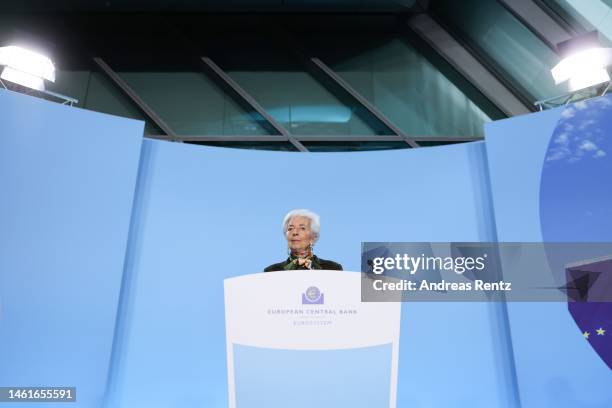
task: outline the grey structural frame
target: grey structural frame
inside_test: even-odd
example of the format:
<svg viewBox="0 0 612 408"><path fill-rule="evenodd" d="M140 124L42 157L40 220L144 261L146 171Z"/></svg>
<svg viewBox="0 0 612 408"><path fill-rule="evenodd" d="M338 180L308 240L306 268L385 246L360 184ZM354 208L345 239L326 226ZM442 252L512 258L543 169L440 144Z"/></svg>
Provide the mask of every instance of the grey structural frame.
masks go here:
<svg viewBox="0 0 612 408"><path fill-rule="evenodd" d="M514 116L531 113L533 108L522 101L497 76L474 55L457 41L451 34L430 16L424 12L410 17L407 21L408 27L413 31L468 80L486 97L503 112L509 116Z"/></svg>
<svg viewBox="0 0 612 408"><path fill-rule="evenodd" d="M317 57L312 57L308 59L332 80L352 97L381 122L390 129L398 136L413 148L419 147L415 140L404 132L373 105L364 97L360 94L343 79L333 71L333 70Z"/></svg>
<svg viewBox="0 0 612 408"><path fill-rule="evenodd" d="M317 73L321 73L338 88L333 89L325 84L321 83L330 93L334 94L339 89L348 95L377 120L384 125L397 136L412 148L416 148L420 147L418 143L385 115L356 90L330 67L319 58L303 46L291 33L282 29L278 32L280 38L284 39L287 48L291 50L297 59L301 61L306 68L311 68L311 72L316 81Z"/></svg>
<svg viewBox="0 0 612 408"><path fill-rule="evenodd" d="M36 89L31 90L35 92L43 95L50 96L56 99L60 100L62 105L67 105L72 106L79 103L78 99L61 94L43 89L44 90ZM11 88L6 84L0 78L0 87L7 90ZM8 81L6 82L13 83Z"/></svg>
<svg viewBox="0 0 612 408"><path fill-rule="evenodd" d="M398 135L369 135L365 136L345 135L295 135L292 137L301 142L405 142L405 139ZM176 141L191 142L276 142L285 140L276 135L183 135L177 136ZM479 141L484 139L478 136L439 136L412 136L411 139L418 143L430 142L449 143L455 143ZM155 139L166 140L172 140L168 135L147 135L146 137Z"/></svg>
<svg viewBox="0 0 612 408"><path fill-rule="evenodd" d="M177 135L153 109L149 107L139 95L100 57L94 57L93 60L102 70L145 114L150 119L168 136L170 140L174 140L178 141Z"/></svg>
<svg viewBox="0 0 612 408"><path fill-rule="evenodd" d="M255 142L288 141L300 151L308 153L308 149L300 142L322 142L326 141L335 142L346 142L403 141L412 147L419 147L415 139L408 136L332 70L318 58L311 58L312 63L349 94L378 119L396 134L390 135L357 136L349 135L327 135L323 136L309 135L297 137L291 134L266 112L264 108L247 92L215 63L210 57L201 57L202 61L228 86L234 91L278 131L279 135L244 136L236 135L193 135L179 136L171 128L101 57L93 57L94 61L111 80L116 85L135 103L138 108L163 131L166 135L149 135L150 138L183 142L226 142L251 141ZM419 141L430 142L443 142L452 143L482 140L478 137L420 137Z"/></svg>
<svg viewBox="0 0 612 408"><path fill-rule="evenodd" d="M572 35L577 33L568 30L568 27L563 26L538 4L532 0L498 0L500 4L512 14L533 33L538 37L554 51L557 52L557 44L564 41L571 39Z"/></svg>
<svg viewBox="0 0 612 408"><path fill-rule="evenodd" d="M309 152L301 142L404 142L415 149L422 142L447 143L467 142L482 140L482 137L446 136L409 136L315 55L307 57L307 61L323 73L378 120L396 134L389 135L368 135L364 136L346 135L293 135L272 117L260 104L209 57L203 56L200 60L216 75L211 79L220 81L231 89L245 102L265 119L279 135L177 135L165 121L100 57L93 58L94 62L107 74L114 84L118 86L145 115L163 131L166 135L148 135L149 138L182 142L268 142L289 141L298 151ZM443 28L429 16L423 13L414 16L408 20L408 26L465 77L501 110L509 116L532 112L484 66L460 44Z"/></svg>

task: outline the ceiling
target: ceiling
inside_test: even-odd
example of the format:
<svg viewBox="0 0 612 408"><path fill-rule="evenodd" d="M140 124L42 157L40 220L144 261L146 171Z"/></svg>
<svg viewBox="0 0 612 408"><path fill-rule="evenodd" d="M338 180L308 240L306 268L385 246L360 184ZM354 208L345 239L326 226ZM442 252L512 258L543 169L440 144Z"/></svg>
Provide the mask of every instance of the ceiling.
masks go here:
<svg viewBox="0 0 612 408"><path fill-rule="evenodd" d="M313 57L322 57L331 66L350 60L395 38L408 42L493 118L516 115L536 110L534 102L564 92L551 81L550 70L560 59L555 44L606 24L601 21L591 23L584 4L569 0L228 0L123 0L20 0L0 3L0 46L18 42L39 50L52 57L59 69L70 71L90 71L98 69L93 57L103 57L117 72L186 71L202 68L201 56L210 56L227 71L243 70L273 72L305 69ZM590 0L609 12L609 22L612 26L612 10L608 0ZM322 74L321 83L330 80Z"/></svg>
<svg viewBox="0 0 612 408"><path fill-rule="evenodd" d="M162 11L185 12L208 12L212 11L221 12L228 11L251 12L255 11L266 12L403 12L419 9L418 0L204 0L107 0L25 0L17 2L6 2L0 5L0 11L11 12L157 12Z"/></svg>

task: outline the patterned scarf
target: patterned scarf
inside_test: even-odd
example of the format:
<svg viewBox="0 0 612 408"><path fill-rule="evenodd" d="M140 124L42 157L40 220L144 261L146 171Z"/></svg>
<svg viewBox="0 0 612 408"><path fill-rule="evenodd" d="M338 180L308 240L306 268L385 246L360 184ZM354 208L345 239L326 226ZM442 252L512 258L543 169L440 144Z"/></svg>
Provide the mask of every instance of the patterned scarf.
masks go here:
<svg viewBox="0 0 612 408"><path fill-rule="evenodd" d="M321 269L321 265L320 265L310 249L299 253L291 253L289 256L287 265L284 266L284 270L316 269Z"/></svg>

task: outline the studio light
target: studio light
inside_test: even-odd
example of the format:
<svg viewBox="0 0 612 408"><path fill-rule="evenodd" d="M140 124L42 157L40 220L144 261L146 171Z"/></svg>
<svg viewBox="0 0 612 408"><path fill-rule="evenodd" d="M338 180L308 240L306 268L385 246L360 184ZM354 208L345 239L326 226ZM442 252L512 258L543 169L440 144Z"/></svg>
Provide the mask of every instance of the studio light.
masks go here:
<svg viewBox="0 0 612 408"><path fill-rule="evenodd" d="M573 92L595 85L611 81L607 68L612 63L612 48L604 48L599 45L596 31L558 44L559 51L565 58L551 70L556 85L569 80L569 90Z"/></svg>
<svg viewBox="0 0 612 408"><path fill-rule="evenodd" d="M55 68L51 60L45 56L23 48L18 46L7 46L5 47L0 47L0 65L4 66L0 79L6 80L28 88L44 91L44 80L55 82Z"/></svg>

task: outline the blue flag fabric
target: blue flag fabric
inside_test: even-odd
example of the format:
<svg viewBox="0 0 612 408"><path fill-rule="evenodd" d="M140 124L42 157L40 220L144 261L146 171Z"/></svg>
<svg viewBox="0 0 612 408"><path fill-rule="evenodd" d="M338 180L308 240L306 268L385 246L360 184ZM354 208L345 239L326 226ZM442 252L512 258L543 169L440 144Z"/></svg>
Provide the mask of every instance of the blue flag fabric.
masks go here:
<svg viewBox="0 0 612 408"><path fill-rule="evenodd" d="M578 326L584 338L604 362L612 370L612 303L610 299L612 295L612 258L584 262L579 265L566 268L568 303L569 312Z"/></svg>

